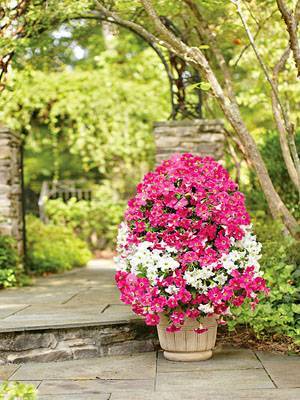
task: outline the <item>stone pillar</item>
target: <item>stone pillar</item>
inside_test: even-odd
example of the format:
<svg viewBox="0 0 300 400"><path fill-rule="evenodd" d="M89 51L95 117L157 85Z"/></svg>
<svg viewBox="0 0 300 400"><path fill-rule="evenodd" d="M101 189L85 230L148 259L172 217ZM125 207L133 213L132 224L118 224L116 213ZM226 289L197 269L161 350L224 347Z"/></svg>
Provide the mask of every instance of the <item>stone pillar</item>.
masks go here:
<svg viewBox="0 0 300 400"><path fill-rule="evenodd" d="M21 143L20 137L13 133L2 125L0 125L0 234L8 235L16 239L19 254L22 258L24 254L24 224L23 217L22 194L22 172L21 168L22 164Z"/></svg>
<svg viewBox="0 0 300 400"><path fill-rule="evenodd" d="M172 153L183 153L187 152L202 156L211 156L218 160L222 159L224 147L224 127L222 121L218 120L202 120L167 121L154 123L154 132L156 147L156 163L159 163L163 160L169 158Z"/></svg>

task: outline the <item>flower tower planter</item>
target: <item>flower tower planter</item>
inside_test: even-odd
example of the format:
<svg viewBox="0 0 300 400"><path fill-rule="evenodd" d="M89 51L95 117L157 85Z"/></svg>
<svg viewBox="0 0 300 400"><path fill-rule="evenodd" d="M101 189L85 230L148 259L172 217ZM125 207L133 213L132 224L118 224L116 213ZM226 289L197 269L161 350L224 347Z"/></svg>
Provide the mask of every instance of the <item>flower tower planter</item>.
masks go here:
<svg viewBox="0 0 300 400"><path fill-rule="evenodd" d="M201 157L187 153L173 155L170 159L163 161L154 171L147 174L137 188L136 196L128 202L125 218L119 229L116 281L123 303L131 305L134 312L144 318L147 325L157 326L160 343L166 358L175 361L198 361L210 358L215 344L218 323L224 323L230 315L230 306L240 306L247 301L252 308L258 303L258 293L268 291L259 269L260 245L253 234L249 216L246 210L243 194L238 191L237 184L231 180L228 173L220 164L209 157Z"/></svg>

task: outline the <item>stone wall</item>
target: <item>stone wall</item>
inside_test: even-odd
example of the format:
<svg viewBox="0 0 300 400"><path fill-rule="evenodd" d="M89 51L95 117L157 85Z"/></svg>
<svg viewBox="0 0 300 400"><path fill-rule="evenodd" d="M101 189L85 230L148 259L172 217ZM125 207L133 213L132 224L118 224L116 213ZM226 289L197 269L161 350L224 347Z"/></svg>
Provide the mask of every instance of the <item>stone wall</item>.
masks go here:
<svg viewBox="0 0 300 400"><path fill-rule="evenodd" d="M203 156L208 155L213 156L216 160L220 160L223 156L224 140L224 127L222 121L218 120L185 120L181 121L174 121L156 122L154 125L154 132L156 147L156 162L159 163L163 160L169 158L171 154L188 152Z"/></svg>
<svg viewBox="0 0 300 400"><path fill-rule="evenodd" d="M24 251L23 234L23 212L22 208L21 169L21 141L19 137L0 124L0 234L9 235L16 239L19 253L22 257Z"/></svg>

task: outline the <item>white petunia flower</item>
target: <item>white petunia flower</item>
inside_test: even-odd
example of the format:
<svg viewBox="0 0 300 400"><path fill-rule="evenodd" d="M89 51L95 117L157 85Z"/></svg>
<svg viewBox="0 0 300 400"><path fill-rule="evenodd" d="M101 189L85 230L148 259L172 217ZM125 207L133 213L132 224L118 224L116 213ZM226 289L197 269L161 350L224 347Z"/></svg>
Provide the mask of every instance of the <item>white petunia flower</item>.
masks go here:
<svg viewBox="0 0 300 400"><path fill-rule="evenodd" d="M178 289L175 285L171 285L169 286L164 290L168 293L172 295L173 294L174 294L178 293L179 289L179 287Z"/></svg>
<svg viewBox="0 0 300 400"><path fill-rule="evenodd" d="M208 304L200 304L198 307L199 310L206 314L210 314L214 312L214 307L212 305Z"/></svg>
<svg viewBox="0 0 300 400"><path fill-rule="evenodd" d="M127 263L126 259L122 258L124 257L116 256L118 257L114 257L114 262L116 263L117 269L118 270L123 271L127 271L128 267L128 263Z"/></svg>
<svg viewBox="0 0 300 400"><path fill-rule="evenodd" d="M227 281L228 278L227 277L224 273L221 273L217 275L213 278L217 283L219 285L224 285Z"/></svg>
<svg viewBox="0 0 300 400"><path fill-rule="evenodd" d="M124 253L122 254L126 253L125 248L127 244L128 232L129 230L127 224L124 223L126 222L122 222L119 227L117 239L117 252L121 254Z"/></svg>
<svg viewBox="0 0 300 400"><path fill-rule="evenodd" d="M205 280L210 278L215 274L210 267L206 267L199 269L195 268L191 271L189 270L185 271L184 276L184 278L189 285L205 293L207 292L208 286Z"/></svg>

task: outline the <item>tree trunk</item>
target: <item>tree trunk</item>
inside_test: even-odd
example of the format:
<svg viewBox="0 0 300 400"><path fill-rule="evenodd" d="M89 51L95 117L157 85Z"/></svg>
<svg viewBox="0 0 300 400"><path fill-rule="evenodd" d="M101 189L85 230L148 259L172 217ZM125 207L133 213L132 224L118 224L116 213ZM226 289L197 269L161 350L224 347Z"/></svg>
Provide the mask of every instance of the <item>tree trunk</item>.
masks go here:
<svg viewBox="0 0 300 400"><path fill-rule="evenodd" d="M272 100L272 106L274 118L276 122L278 133L279 131L279 137L281 149L285 164L289 175L291 180L295 186L298 191L300 191L300 183L298 177L297 171L294 164L293 160L291 156L290 150L287 139L286 132L284 125L283 125L281 117L274 94L271 94Z"/></svg>

